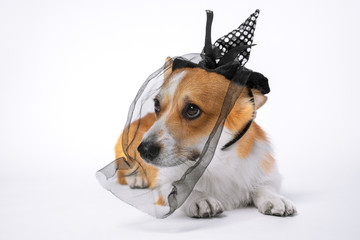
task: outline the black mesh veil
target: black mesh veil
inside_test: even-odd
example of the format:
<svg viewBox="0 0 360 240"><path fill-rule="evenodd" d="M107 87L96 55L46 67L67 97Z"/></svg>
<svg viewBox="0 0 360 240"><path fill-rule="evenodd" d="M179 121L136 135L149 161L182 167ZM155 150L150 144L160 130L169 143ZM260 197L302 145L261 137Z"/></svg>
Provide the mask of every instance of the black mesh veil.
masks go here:
<svg viewBox="0 0 360 240"><path fill-rule="evenodd" d="M121 139L122 155L118 158L97 172L97 178L103 187L125 202L157 218L163 218L168 216L181 206L192 192L196 184L210 163L216 151L221 151L222 146L218 146L219 140L223 131L225 120L245 87L258 88L267 93L267 80L265 76L260 82L254 81L254 72L243 67L249 56L255 24L259 11L257 10L238 28L216 41L214 45L211 44L211 25L213 16L211 11L207 11L207 24L205 46L202 53L186 55L169 59L163 66L148 77L139 90L129 109L127 120ZM196 68L207 72L214 73L227 79L224 95L217 101L222 101L217 113L217 118L212 125L209 133L202 143L199 153L195 159L183 160L187 158L176 153L169 156L173 159L166 159L166 161L172 162L171 166L157 165L153 166L149 161L144 161L137 151L140 142L147 137L159 120L166 117L155 117L154 110L154 100L165 86L169 72L180 72ZM124 179L136 179L140 182L142 178L157 179L154 183L149 183L141 188L131 188L125 184L120 184L119 175L122 171ZM248 41L244 36L246 30ZM183 131L180 127L177 131Z"/></svg>

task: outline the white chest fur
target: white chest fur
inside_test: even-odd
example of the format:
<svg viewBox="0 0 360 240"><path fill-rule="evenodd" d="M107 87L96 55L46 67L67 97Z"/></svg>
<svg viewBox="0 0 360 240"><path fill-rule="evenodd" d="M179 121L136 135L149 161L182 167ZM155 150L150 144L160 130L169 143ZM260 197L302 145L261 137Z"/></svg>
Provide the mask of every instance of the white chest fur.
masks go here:
<svg viewBox="0 0 360 240"><path fill-rule="evenodd" d="M225 210L228 210L247 205L252 202L252 194L256 189L265 185L277 189L280 183L280 177L276 167L274 167L271 173L265 173L261 166L261 161L266 153L271 153L271 148L269 143L264 141L255 141L250 154L245 158L239 158L236 152L236 143L225 150L220 149L232 136L224 129L218 145L217 149L211 162L197 183L192 194L191 194L186 202L193 201L194 195L201 193L216 199L221 202ZM189 164L179 166L159 169L159 185L162 186L160 190L161 194L166 196L166 193L171 191L171 187L170 183L181 178L182 175L189 166Z"/></svg>
<svg viewBox="0 0 360 240"><path fill-rule="evenodd" d="M271 174L265 173L261 167L261 161L263 158L264 154L271 152L270 145L266 142L255 141L251 153L245 158L239 158L236 153L235 147L234 145L223 151L219 148L215 153L214 158L200 179L195 187L195 190L206 193L210 196L219 200L223 205L226 211L232 209L247 205L252 202L251 194L259 187L270 184L277 188L279 177L276 167Z"/></svg>

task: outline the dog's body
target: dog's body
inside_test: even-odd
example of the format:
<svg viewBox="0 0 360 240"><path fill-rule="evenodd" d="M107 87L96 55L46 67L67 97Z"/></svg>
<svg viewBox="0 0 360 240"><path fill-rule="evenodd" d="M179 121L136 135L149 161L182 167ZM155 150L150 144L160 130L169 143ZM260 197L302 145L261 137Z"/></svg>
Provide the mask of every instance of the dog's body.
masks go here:
<svg viewBox="0 0 360 240"><path fill-rule="evenodd" d="M139 129L129 152L134 152L135 158L140 159L137 175L127 176L132 170L118 171L118 183L127 184L132 188L164 186L166 182L171 182L179 179L187 168L196 162L213 127L218 117L229 82L221 74L211 73L199 68L185 68L171 71L172 60L168 58L164 83L155 101L155 113L151 113L142 118ZM280 177L272 152L270 144L263 130L254 121L243 137L233 145L223 151L221 147L231 140L237 132L245 127L253 115L253 104L247 91L244 89L227 118L214 156L211 162L182 207L186 214L193 217L210 217L218 215L224 211L233 209L251 204L255 205L261 213L273 215L287 216L296 213L294 205L288 200L278 194L280 183ZM266 97L259 91L252 88L256 109L260 108L266 101ZM116 158L124 157L121 136L116 146ZM159 199L155 204L162 205L166 204L165 186L159 193ZM135 122L130 125L130 138L134 137L134 129L139 125Z"/></svg>

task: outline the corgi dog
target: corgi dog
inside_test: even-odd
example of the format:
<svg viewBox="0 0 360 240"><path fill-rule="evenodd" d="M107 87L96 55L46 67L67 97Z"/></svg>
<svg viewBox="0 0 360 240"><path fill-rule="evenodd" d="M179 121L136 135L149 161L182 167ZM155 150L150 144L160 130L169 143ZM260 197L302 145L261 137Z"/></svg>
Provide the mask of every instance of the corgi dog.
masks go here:
<svg viewBox="0 0 360 240"><path fill-rule="evenodd" d="M127 184L131 188L155 188L163 183L162 175L172 176L174 181L180 178L185 169L197 160L204 146L206 140L217 120L230 82L222 75L199 68L188 68L172 69L173 59L167 58L163 85L154 100L154 112L144 115L138 128L138 120L130 124L129 133L130 138L134 137L136 128L137 132L128 153L133 154L132 158L138 159L137 166L138 171L133 175L133 169L124 167L118 169L117 174L119 184ZM248 122L252 119L255 105L256 110L262 107L268 98L257 89L251 89L253 99L249 95L249 91L245 88L225 120L224 126L213 159L195 186L193 190L181 208L188 216L199 218L214 217L225 211L249 205L255 205L260 212L267 215L286 216L294 215L297 211L293 203L278 193L281 180L268 137L260 126L253 122L243 136L231 146L223 150L222 146L233 139L240 130L245 128ZM116 159L125 158L121 135L115 147ZM160 191L158 200L155 204L166 205L167 201Z"/></svg>

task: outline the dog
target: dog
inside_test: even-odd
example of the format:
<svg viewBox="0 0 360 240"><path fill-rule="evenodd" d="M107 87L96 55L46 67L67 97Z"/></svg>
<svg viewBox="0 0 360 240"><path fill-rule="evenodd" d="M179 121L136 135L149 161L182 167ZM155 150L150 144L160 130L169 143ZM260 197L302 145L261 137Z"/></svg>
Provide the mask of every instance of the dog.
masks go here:
<svg viewBox="0 0 360 240"><path fill-rule="evenodd" d="M165 65L164 82L158 94L154 100L154 112L144 116L138 126L138 120L130 124L129 137L134 139L128 152L134 155L130 157L137 159L137 174L132 174L133 168L122 168L117 171L118 183L127 184L132 188L155 188L165 181L161 176L173 177L177 181L183 173L182 169L186 168L197 160L212 129L218 117L229 82L224 76L214 72L208 72L200 68L185 68L172 70L173 60L168 57ZM262 213L267 215L284 216L295 215L297 211L293 203L278 193L281 180L268 137L258 124L253 122L242 138L226 150L220 149L223 145L232 139L239 129L243 129L252 117L254 102L257 111L266 103L267 99L258 89L251 89L254 101L250 98L248 91L244 89L226 119L216 151L210 164L181 208L188 216L197 218L214 217L225 211L253 204ZM117 159L126 158L123 149L122 134L116 145L115 150ZM154 204L161 205L167 205L167 200L160 193L158 199Z"/></svg>

